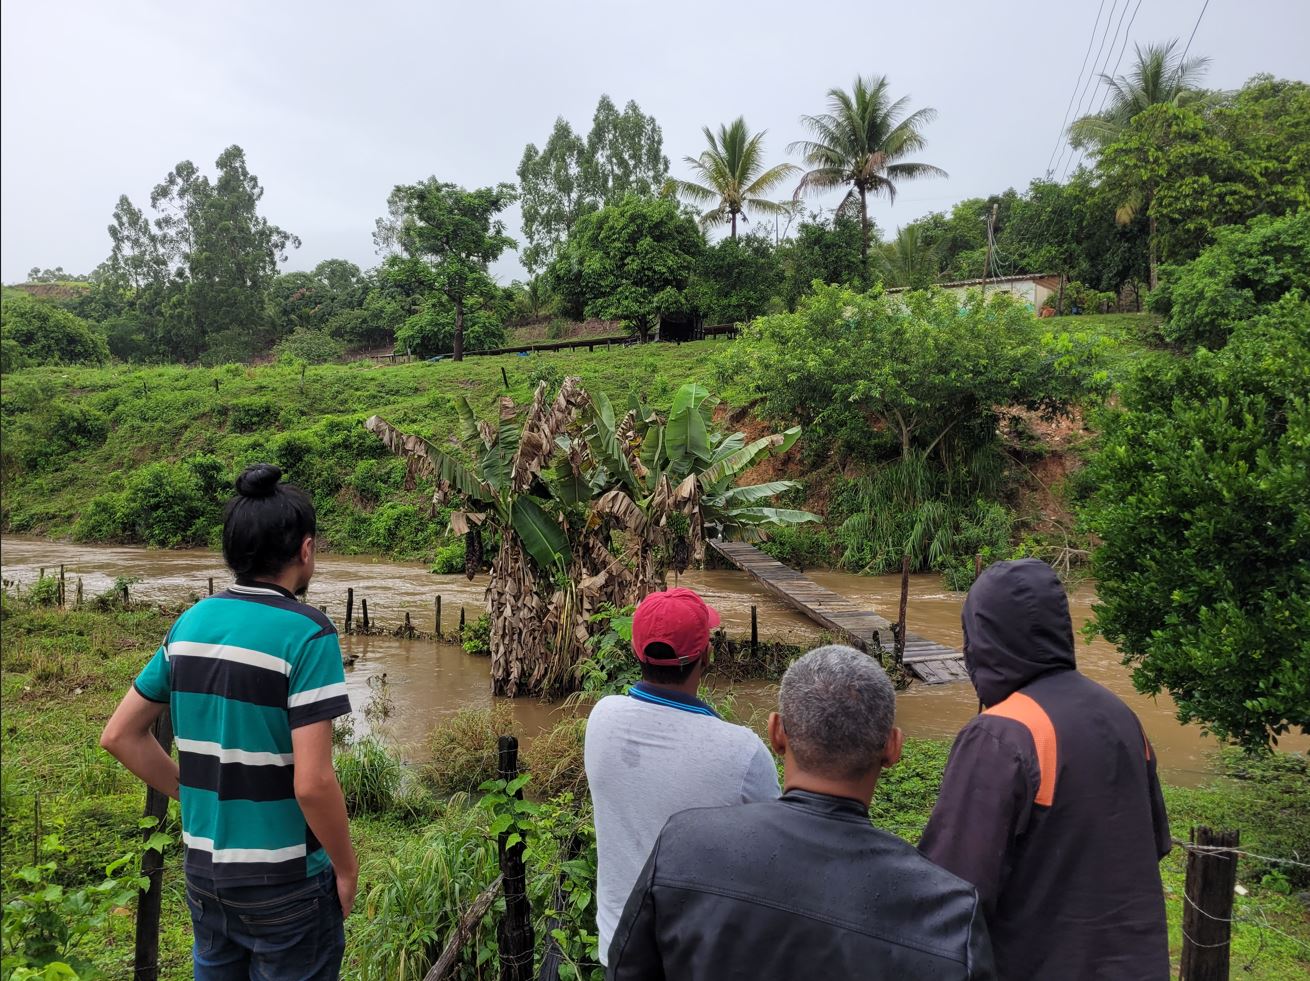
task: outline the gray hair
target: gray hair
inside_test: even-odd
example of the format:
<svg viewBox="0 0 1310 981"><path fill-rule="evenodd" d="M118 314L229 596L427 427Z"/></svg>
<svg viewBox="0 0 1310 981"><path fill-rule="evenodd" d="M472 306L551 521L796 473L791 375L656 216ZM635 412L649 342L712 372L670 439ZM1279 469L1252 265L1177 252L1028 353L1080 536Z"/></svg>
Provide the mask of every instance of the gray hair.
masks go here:
<svg viewBox="0 0 1310 981"><path fill-rule="evenodd" d="M827 645L808 652L789 667L782 680L779 699L779 711L788 744L797 761L804 768L836 779L864 777L876 766L894 725L895 693L887 674L875 658L847 646Z"/></svg>

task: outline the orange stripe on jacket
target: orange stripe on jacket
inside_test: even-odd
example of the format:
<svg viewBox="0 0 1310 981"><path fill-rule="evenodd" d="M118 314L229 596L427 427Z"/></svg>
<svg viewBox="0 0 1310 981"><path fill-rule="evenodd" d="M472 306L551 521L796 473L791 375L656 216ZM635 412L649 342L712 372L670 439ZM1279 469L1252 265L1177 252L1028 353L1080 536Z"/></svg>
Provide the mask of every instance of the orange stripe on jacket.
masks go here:
<svg viewBox="0 0 1310 981"><path fill-rule="evenodd" d="M1053 804L1058 758L1057 739L1054 727L1048 715L1034 699L1019 692L1015 692L1002 702L985 710L985 714L1013 720L1022 724L1029 730L1035 745L1039 765L1040 783L1034 799L1038 805L1049 806Z"/></svg>

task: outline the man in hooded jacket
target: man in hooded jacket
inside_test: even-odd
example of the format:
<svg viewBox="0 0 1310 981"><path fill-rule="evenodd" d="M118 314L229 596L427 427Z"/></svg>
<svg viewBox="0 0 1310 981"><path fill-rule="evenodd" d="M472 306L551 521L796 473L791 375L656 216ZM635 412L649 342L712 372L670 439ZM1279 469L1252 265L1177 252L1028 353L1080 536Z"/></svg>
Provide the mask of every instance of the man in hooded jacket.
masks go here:
<svg viewBox="0 0 1310 981"><path fill-rule="evenodd" d="M1136 716L1116 695L1076 671L1072 623L1064 588L1049 565L1034 559L993 563L969 591L962 614L965 664L985 710L963 728L951 751L939 798L919 846L924 856L976 886L991 932L999 977L1006 979L1165 979L1170 972L1164 902L1158 862L1170 849L1170 834L1152 749Z"/></svg>

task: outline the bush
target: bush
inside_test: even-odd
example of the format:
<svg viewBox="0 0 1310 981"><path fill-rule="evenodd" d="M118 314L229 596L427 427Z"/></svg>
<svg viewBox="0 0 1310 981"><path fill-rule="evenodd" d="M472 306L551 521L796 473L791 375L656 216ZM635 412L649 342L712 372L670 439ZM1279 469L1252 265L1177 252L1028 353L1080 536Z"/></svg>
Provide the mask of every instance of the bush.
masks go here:
<svg viewBox="0 0 1310 981"><path fill-rule="evenodd" d="M27 365L102 363L108 360L109 352L105 340L85 321L64 309L37 299L20 290L4 289L0 298L0 338L9 342L2 347L4 363L0 365L0 371L7 372Z"/></svg>
<svg viewBox="0 0 1310 981"><path fill-rule="evenodd" d="M447 796L461 792L472 793L483 783L496 777L498 760L497 741L500 736L511 734L517 729L510 705L498 702L489 709L463 708L434 727L428 738L429 762L421 769L422 778L437 796Z"/></svg>
<svg viewBox="0 0 1310 981"><path fill-rule="evenodd" d="M6 435L15 445L11 446L12 453L24 467L30 470L39 470L60 464L65 455L103 445L111 424L106 415L84 404L60 402L45 403L22 417Z"/></svg>
<svg viewBox="0 0 1310 981"><path fill-rule="evenodd" d="M403 483L404 471L404 462L398 459L390 460L367 459L359 461L348 481L349 486L362 501L369 504L375 504L400 490Z"/></svg>
<svg viewBox="0 0 1310 981"><path fill-rule="evenodd" d="M783 526L771 531L768 539L760 547L762 551L787 565L803 569L830 565L834 561L837 544L832 532L827 528L819 526Z"/></svg>
<svg viewBox="0 0 1310 981"><path fill-rule="evenodd" d="M335 755L335 768L345 799L348 812L352 817L367 814L380 814L392 809L396 801L402 775L400 762L379 740L367 736Z"/></svg>
<svg viewBox="0 0 1310 981"><path fill-rule="evenodd" d="M441 303L433 302L423 310L407 319L396 331L396 349L425 358L452 353L455 332L455 317L453 309L449 309ZM466 311L464 329L464 350L469 352L504 347L508 341L503 322L488 310Z"/></svg>
<svg viewBox="0 0 1310 981"><path fill-rule="evenodd" d="M185 545L202 546L208 543L210 525L218 520L218 506L212 499L206 499L196 473L187 466L160 462L148 465L130 476L123 492L117 502L117 517L119 525L131 540L151 547L172 548Z"/></svg>
<svg viewBox="0 0 1310 981"><path fill-rule="evenodd" d="M1260 216L1244 226L1219 228L1214 231L1215 243L1186 265L1165 267L1162 271L1162 285L1148 298L1152 311L1168 316L1162 329L1166 339L1189 348L1203 345L1213 349L1223 346L1236 324L1252 318L1263 305L1273 304L1293 289L1310 298L1310 208L1278 218Z"/></svg>
<svg viewBox="0 0 1310 981"><path fill-rule="evenodd" d="M570 718L558 723L553 727L538 735L529 742L523 754L524 766L533 776L528 789L535 798L547 800L568 792L579 800L589 800L589 790L585 771L584 750L586 719Z"/></svg>
<svg viewBox="0 0 1310 981"><path fill-rule="evenodd" d="M417 505L389 502L378 507L370 517L367 535L363 543L365 550L388 554L416 554L429 551L437 534L435 523L421 514Z"/></svg>
<svg viewBox="0 0 1310 981"><path fill-rule="evenodd" d="M1044 306L1054 309L1061 315L1104 313L1113 309L1117 299L1113 292L1096 290L1077 281L1072 281L1065 284L1062 302L1058 293L1045 301Z"/></svg>
<svg viewBox="0 0 1310 981"><path fill-rule="evenodd" d="M490 616L486 612L474 619L466 622L462 630L460 641L466 653L477 656L490 656Z"/></svg>
<svg viewBox="0 0 1310 981"><path fill-rule="evenodd" d="M338 360L344 352L345 345L325 330L317 330L300 327L279 343L276 349L279 361L300 361L310 364L322 364Z"/></svg>
<svg viewBox="0 0 1310 981"><path fill-rule="evenodd" d="M280 406L274 399L264 397L247 397L232 401L228 409L228 425L231 430L242 433L251 433L271 426L278 417Z"/></svg>
<svg viewBox="0 0 1310 981"><path fill-rule="evenodd" d="M465 561L465 542L461 537L438 547L431 568L431 573L444 575L460 573L464 573ZM470 625L466 624L466 631Z"/></svg>

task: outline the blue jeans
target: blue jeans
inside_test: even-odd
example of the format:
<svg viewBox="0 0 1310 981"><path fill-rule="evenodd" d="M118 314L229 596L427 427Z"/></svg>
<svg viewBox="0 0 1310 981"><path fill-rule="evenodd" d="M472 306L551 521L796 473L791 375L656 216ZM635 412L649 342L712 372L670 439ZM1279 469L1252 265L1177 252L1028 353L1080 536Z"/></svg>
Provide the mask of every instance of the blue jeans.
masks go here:
<svg viewBox="0 0 1310 981"><path fill-rule="evenodd" d="M334 873L331 866L319 875L301 882L267 885L228 887L188 876L185 889L195 935L193 954L195 981L337 981L344 949L343 912L338 898Z"/></svg>

